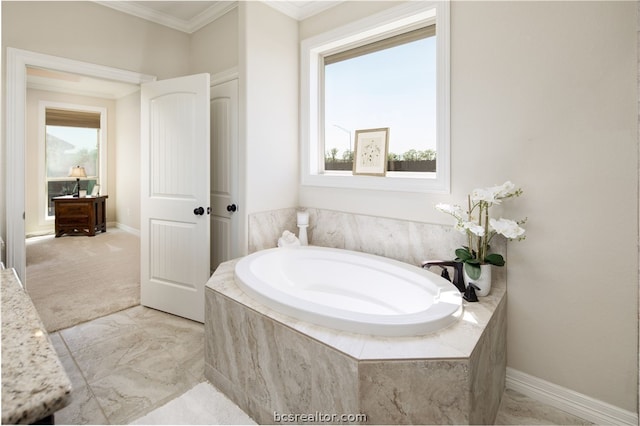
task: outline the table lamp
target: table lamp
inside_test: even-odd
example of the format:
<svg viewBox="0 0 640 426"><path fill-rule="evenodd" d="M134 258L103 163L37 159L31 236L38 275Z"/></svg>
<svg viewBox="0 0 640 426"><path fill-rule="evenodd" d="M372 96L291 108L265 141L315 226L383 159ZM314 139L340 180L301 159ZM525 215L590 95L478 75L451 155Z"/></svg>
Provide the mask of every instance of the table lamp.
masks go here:
<svg viewBox="0 0 640 426"><path fill-rule="evenodd" d="M80 187L80 178L86 178L87 176L85 170L85 168L78 165L79 166L76 166L71 168L69 173L69 177L75 177L77 182L77 193L73 195L75 196L73 197L79 197Z"/></svg>

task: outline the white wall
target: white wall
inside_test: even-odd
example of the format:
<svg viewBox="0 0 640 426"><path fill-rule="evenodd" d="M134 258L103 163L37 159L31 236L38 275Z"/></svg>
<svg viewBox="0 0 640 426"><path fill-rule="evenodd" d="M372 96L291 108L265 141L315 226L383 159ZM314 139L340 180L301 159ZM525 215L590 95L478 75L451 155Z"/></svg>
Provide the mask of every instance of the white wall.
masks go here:
<svg viewBox="0 0 640 426"><path fill-rule="evenodd" d="M234 8L216 20L191 35L190 44L190 73L208 72L212 74L223 72L238 66L239 47L238 44L238 9Z"/></svg>
<svg viewBox="0 0 640 426"><path fill-rule="evenodd" d="M465 203L466 194L474 188L501 183L508 179L525 189L523 198L508 202L506 217L529 217L527 240L509 245L508 268L508 366L633 412L637 412L638 314L638 196L636 4L632 2L471 2L451 1L451 105L452 191L450 195L418 194L300 187L300 205L320 208L450 225L450 219L432 208L438 202ZM365 16L385 6L374 2L346 3L300 23L300 37L310 37L333 26Z"/></svg>
<svg viewBox="0 0 640 426"><path fill-rule="evenodd" d="M2 46L18 48L153 75L157 75L159 79L188 74L189 64L189 35L112 9L89 1L75 1L71 2L59 1L18 1L14 2L2 2Z"/></svg>
<svg viewBox="0 0 640 426"><path fill-rule="evenodd" d="M138 91L118 100L116 109L117 113L115 119L117 144L112 163L115 171L114 176L117 191L117 204L114 219L127 230L140 230L140 193L141 189L140 180L140 92Z"/></svg>
<svg viewBox="0 0 640 426"><path fill-rule="evenodd" d="M241 102L240 125L241 157L244 161L243 179L246 190L244 216L256 212L297 206L298 180L298 22L259 2L241 2L239 6L240 32L240 96Z"/></svg>

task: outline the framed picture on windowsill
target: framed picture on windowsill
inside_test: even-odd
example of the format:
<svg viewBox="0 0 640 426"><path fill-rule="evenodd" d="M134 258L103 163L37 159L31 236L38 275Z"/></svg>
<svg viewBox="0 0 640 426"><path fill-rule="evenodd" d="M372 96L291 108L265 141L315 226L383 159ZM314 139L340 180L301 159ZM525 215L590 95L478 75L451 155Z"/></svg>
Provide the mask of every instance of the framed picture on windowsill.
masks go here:
<svg viewBox="0 0 640 426"><path fill-rule="evenodd" d="M389 128L356 130L355 135L355 147L353 169L353 175L385 176L387 169L388 141L389 141Z"/></svg>
<svg viewBox="0 0 640 426"><path fill-rule="evenodd" d="M99 184L95 184L93 187L92 191L91 196L98 196L99 194L100 189L100 185Z"/></svg>

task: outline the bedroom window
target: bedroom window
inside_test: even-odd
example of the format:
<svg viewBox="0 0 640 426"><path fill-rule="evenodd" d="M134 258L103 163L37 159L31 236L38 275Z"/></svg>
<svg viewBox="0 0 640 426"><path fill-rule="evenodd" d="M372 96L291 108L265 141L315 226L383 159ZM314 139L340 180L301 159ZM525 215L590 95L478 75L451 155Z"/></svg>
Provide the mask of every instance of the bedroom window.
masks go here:
<svg viewBox="0 0 640 426"><path fill-rule="evenodd" d="M302 42L302 135L302 185L425 192L449 192L449 147L448 6L447 2L411 3L407 4ZM390 128L386 175L382 177L352 175L354 153L356 154L356 130Z"/></svg>
<svg viewBox="0 0 640 426"><path fill-rule="evenodd" d="M55 108L45 108L45 188L46 212L47 218L54 218L54 209L52 198L59 196L77 194L77 180L69 177L70 168L78 166L83 166L88 177L80 180L80 188L91 194L94 185L98 182L100 173L101 147L101 112L76 110L70 110Z"/></svg>

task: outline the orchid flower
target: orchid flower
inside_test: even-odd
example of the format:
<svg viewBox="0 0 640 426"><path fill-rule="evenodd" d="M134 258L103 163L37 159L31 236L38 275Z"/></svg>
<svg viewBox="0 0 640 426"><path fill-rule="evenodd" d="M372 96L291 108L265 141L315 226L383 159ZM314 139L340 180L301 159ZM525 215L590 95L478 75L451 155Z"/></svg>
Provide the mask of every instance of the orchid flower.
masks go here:
<svg viewBox="0 0 640 426"><path fill-rule="evenodd" d="M480 274L480 265L488 263L498 266L503 266L505 262L501 254L489 253L489 243L495 235L500 234L510 240L521 240L525 238L525 231L520 225L524 223L526 219L518 222L505 218L494 219L489 217L489 210L491 206L501 204L502 200L522 195L522 189L518 188L510 181L506 181L504 184L490 187L474 189L468 197L468 211L464 213L460 206L441 203L436 205L436 209L452 216L456 219L455 229L462 233L467 235L469 245L456 250L457 261L464 262L467 275L476 280Z"/></svg>

